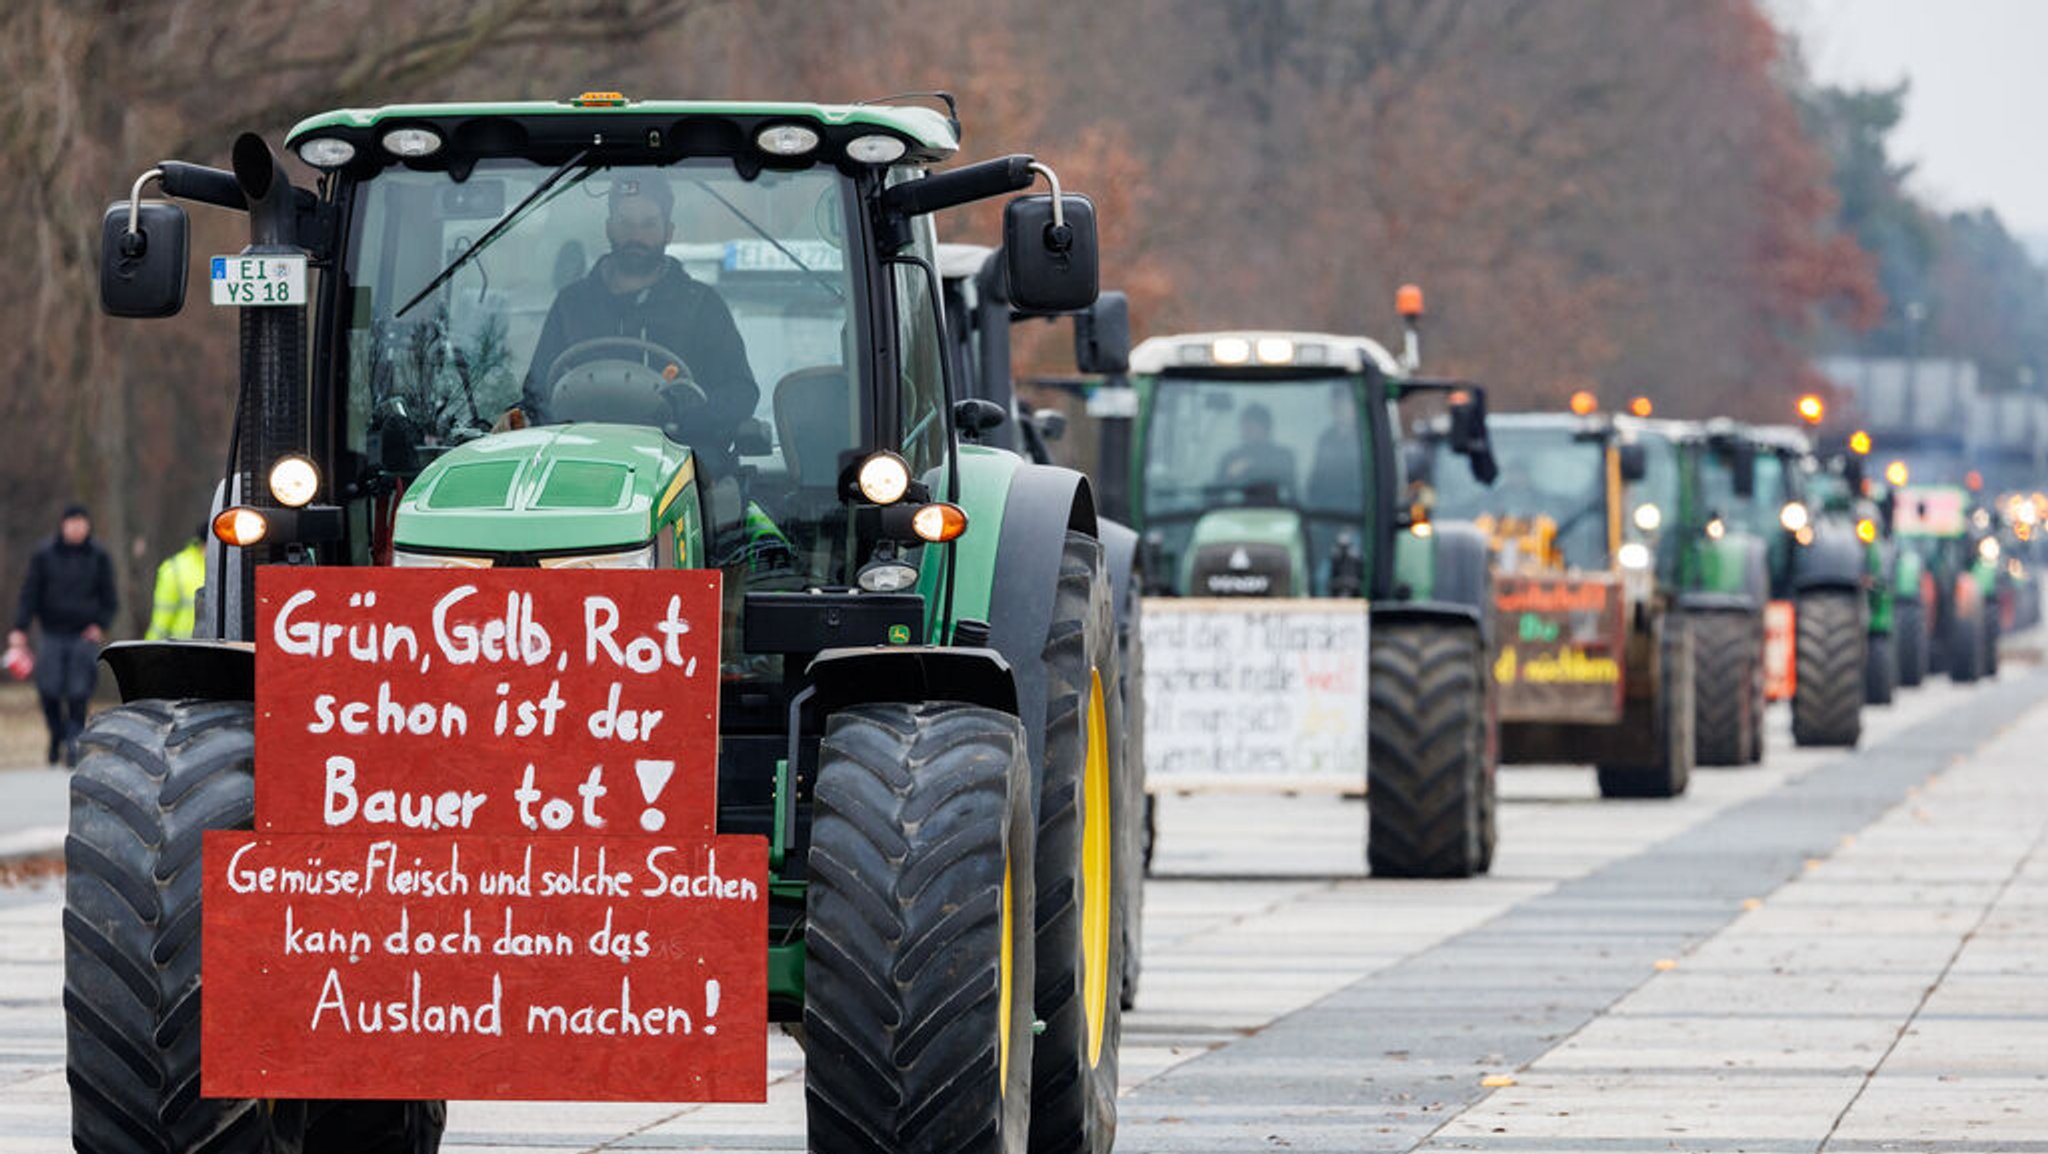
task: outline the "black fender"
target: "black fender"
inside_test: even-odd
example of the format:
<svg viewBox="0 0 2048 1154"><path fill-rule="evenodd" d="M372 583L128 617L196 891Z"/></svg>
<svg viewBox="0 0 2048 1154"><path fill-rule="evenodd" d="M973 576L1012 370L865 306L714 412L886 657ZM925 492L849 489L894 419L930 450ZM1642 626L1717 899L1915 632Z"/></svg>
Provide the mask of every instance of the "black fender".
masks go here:
<svg viewBox="0 0 2048 1154"><path fill-rule="evenodd" d="M123 703L146 699L198 699L218 701L253 701L255 692L254 647L252 643L197 640L121 641L104 647L100 655L114 676Z"/></svg>
<svg viewBox="0 0 2048 1154"><path fill-rule="evenodd" d="M1482 622L1486 619L1491 600L1491 548L1487 537L1468 522L1439 522L1432 525L1431 542L1433 557L1434 588L1431 592L1431 602L1471 606Z"/></svg>
<svg viewBox="0 0 2048 1154"><path fill-rule="evenodd" d="M1439 600L1421 601L1375 601L1370 604L1370 619L1376 625L1380 623L1437 622L1462 624L1481 631L1483 640L1485 632L1485 616L1479 606Z"/></svg>
<svg viewBox="0 0 2048 1154"><path fill-rule="evenodd" d="M1750 594L1693 591L1682 593L1676 598L1676 608L1683 613L1737 613L1747 615L1754 615L1760 612L1763 603Z"/></svg>
<svg viewBox="0 0 2048 1154"><path fill-rule="evenodd" d="M1104 548L1106 568L1112 583L1112 596L1116 614L1116 622L1120 635L1128 630L1132 598L1136 596L1138 585L1135 573L1139 536L1134 530L1118 522L1102 518L1098 523L1098 537Z"/></svg>
<svg viewBox="0 0 2048 1154"><path fill-rule="evenodd" d="M829 712L860 704L953 701L982 706L1014 715L1018 712L1017 692L1011 665L996 650L984 648L924 646L872 646L821 650L806 669L819 709Z"/></svg>
<svg viewBox="0 0 2048 1154"><path fill-rule="evenodd" d="M1844 526L1818 525L1811 543L1795 549L1792 567L1792 589L1797 593L1820 589L1862 590L1865 569L1864 546Z"/></svg>
<svg viewBox="0 0 2048 1154"><path fill-rule="evenodd" d="M1043 654L1050 626L1066 532L1100 533L1091 486L1084 475L1068 469L1026 463L1015 471L1005 500L989 606L990 644L1009 664L1015 681L1017 715L1024 723L1036 783L1042 773L1048 686Z"/></svg>

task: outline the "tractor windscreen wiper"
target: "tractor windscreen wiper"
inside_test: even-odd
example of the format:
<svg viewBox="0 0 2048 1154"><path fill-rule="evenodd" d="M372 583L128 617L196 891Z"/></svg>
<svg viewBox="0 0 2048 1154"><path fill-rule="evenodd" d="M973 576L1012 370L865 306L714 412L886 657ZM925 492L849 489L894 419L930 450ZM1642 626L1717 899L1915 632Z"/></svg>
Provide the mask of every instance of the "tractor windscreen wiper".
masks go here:
<svg viewBox="0 0 2048 1154"><path fill-rule="evenodd" d="M585 167L573 180L563 183L563 177L573 168L581 164L589 154L589 149L583 149L552 171L523 198L470 245L464 249L443 269L396 311L394 319L402 318L430 294L444 284L534 207L559 184L561 190L576 186L593 172L594 168Z"/></svg>

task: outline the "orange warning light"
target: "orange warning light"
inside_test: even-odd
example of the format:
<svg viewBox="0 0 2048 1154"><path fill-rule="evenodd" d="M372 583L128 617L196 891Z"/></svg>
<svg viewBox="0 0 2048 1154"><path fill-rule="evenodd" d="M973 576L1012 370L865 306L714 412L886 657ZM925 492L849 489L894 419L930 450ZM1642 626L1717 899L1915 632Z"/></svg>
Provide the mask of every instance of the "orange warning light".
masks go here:
<svg viewBox="0 0 2048 1154"><path fill-rule="evenodd" d="M1982 490L1984 482L1982 474L1974 469L1967 472L1965 476L1965 484L1968 490L1974 493Z"/></svg>
<svg viewBox="0 0 2048 1154"><path fill-rule="evenodd" d="M1806 394L1799 398L1796 406L1798 414L1803 421L1811 425L1818 425L1824 417L1825 407L1821 398L1813 394Z"/></svg>
<svg viewBox="0 0 2048 1154"><path fill-rule="evenodd" d="M1647 418L1651 416L1654 410L1653 405L1649 398L1642 396L1637 396L1630 401L1629 408L1630 413L1639 418Z"/></svg>
<svg viewBox="0 0 2048 1154"><path fill-rule="evenodd" d="M1412 319L1421 317L1425 313L1423 290L1417 284L1404 284L1397 289L1396 301L1397 311L1402 317Z"/></svg>
<svg viewBox="0 0 2048 1154"><path fill-rule="evenodd" d="M1570 398L1570 409L1575 415L1585 416L1594 413L1598 407L1597 399L1592 392L1585 390L1580 390L1573 393Z"/></svg>
<svg viewBox="0 0 2048 1154"><path fill-rule="evenodd" d="M1850 435L1848 445L1852 453L1861 456L1869 455L1872 448L1872 441L1870 435L1865 430L1857 430Z"/></svg>

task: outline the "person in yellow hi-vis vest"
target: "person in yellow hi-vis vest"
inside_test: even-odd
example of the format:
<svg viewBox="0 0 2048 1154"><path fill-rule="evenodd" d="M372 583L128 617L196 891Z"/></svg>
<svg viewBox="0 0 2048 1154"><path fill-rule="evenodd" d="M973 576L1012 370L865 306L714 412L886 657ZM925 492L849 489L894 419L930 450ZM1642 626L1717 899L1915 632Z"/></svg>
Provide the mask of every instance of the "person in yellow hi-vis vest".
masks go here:
<svg viewBox="0 0 2048 1154"><path fill-rule="evenodd" d="M195 629L195 598L205 579L204 538L207 528L203 522L184 547L161 563L157 571L152 618L145 635L147 639L156 640L193 637Z"/></svg>

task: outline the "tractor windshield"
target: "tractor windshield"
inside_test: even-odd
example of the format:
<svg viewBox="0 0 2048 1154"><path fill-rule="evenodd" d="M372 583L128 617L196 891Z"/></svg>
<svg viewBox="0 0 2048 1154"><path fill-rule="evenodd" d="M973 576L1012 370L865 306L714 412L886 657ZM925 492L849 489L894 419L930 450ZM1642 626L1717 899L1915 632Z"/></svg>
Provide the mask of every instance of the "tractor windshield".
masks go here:
<svg viewBox="0 0 2048 1154"><path fill-rule="evenodd" d="M1161 383L1154 402L1145 445L1145 497L1149 519L1199 513L1220 504L1297 508L1305 512L1361 518L1365 501L1365 434L1357 406L1359 383L1354 377L1313 381L1247 381L1169 378Z"/></svg>
<svg viewBox="0 0 2048 1154"><path fill-rule="evenodd" d="M1522 523L1517 531L1526 533L1542 518L1554 526L1556 547L1568 566L1593 570L1607 565L1606 469L1604 440L1565 426L1521 427L1497 419L1489 424L1489 435L1500 472L1492 487L1481 484L1455 462L1440 462L1435 472L1437 491L1434 515L1442 520L1470 520L1489 515L1497 524L1511 517Z"/></svg>
<svg viewBox="0 0 2048 1154"><path fill-rule="evenodd" d="M862 419L850 302L855 298L844 227L853 193L847 178L830 168L740 174L727 159L692 159L660 167L586 164L563 171L520 159L485 159L464 174L391 168L356 190L347 268L346 361L348 443L394 473L414 472L440 453L506 423L604 422L654 427L693 450L709 483L710 528L767 523L801 549L807 523L843 513L834 493L839 454L857 446ZM828 571L838 563L822 554L801 569Z"/></svg>
<svg viewBox="0 0 2048 1154"><path fill-rule="evenodd" d="M1307 553L1309 585L1318 595L1327 591L1331 559L1341 536L1349 532L1355 545L1367 533L1368 489L1374 464L1360 399L1364 383L1357 377L1328 376L1311 380L1162 377L1152 400L1143 446L1143 514L1148 530L1157 529L1169 554L1182 556L1200 519L1212 510L1233 508L1281 510L1297 515Z"/></svg>

